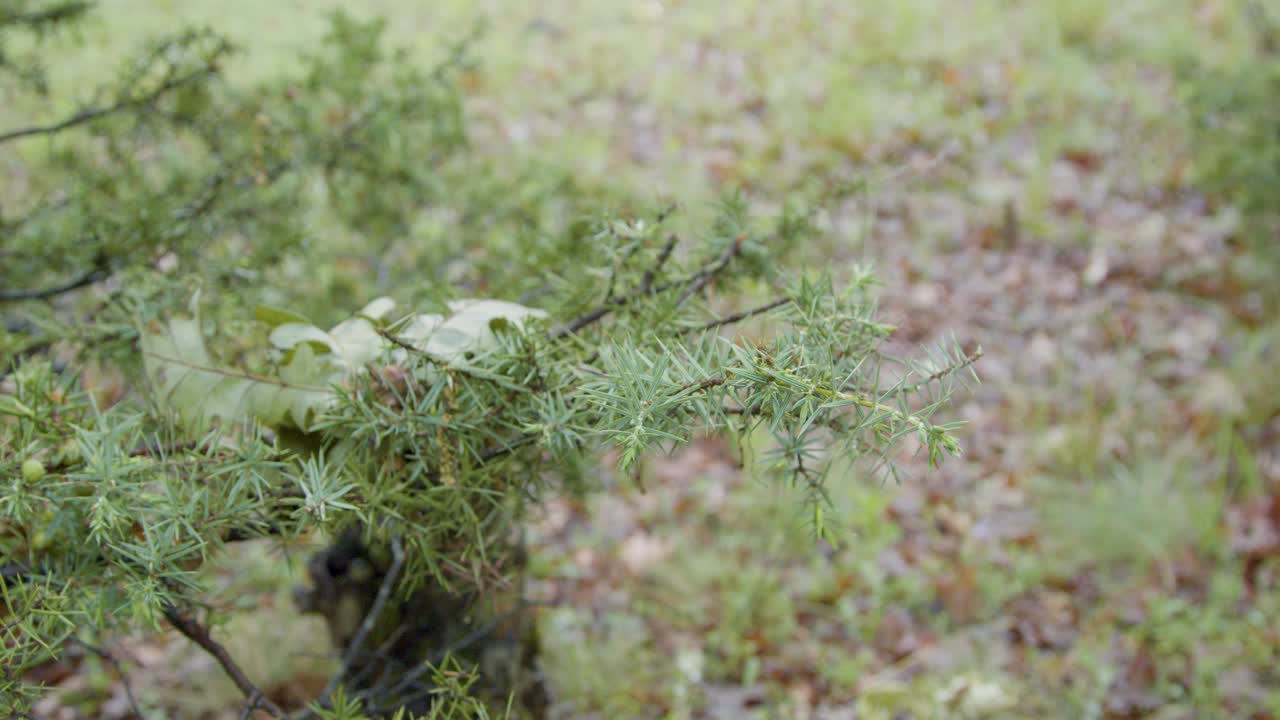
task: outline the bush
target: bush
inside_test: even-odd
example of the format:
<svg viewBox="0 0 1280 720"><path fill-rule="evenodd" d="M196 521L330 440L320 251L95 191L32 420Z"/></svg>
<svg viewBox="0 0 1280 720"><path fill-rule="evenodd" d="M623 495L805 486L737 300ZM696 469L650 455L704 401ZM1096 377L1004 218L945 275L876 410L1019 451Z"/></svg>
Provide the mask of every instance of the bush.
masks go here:
<svg viewBox="0 0 1280 720"><path fill-rule="evenodd" d="M558 171L509 161L500 168L470 149L455 74L469 62L464 41L442 65L425 71L381 43L382 25L338 15L322 50L307 57L300 72L247 89L219 79L232 46L212 30L193 30L155 42L97 94L101 101L61 119L0 134L25 172L18 203L4 209L3 348L10 356L0 396L0 534L3 634L0 683L8 714L27 712L39 689L23 683L24 672L84 638L168 624L214 656L253 706L283 715L208 632L218 613L202 610L200 568L230 543L324 533L334 544L313 559L300 604L327 617L342 663L310 713L345 719L409 709L436 717L485 716L517 692L525 708L537 707L536 640L516 583L525 560L518 533L526 508L553 493L592 490L602 450L614 450L620 471L632 474L644 453L671 448L702 432L750 438L763 428L774 438L767 460L779 476L804 488L815 535L827 534L825 485L832 462L866 457L890 461L901 442L924 449L931 463L959 450L950 428L929 419L973 357L947 347L918 363L884 356L879 347L894 329L875 320L871 274L860 271L840 290L828 275L787 276L776 261L812 231L801 213L756 220L739 198L726 200L715 223L690 242L672 233L667 210L599 213L592 208L622 205L607 190L588 192ZM1 37L21 37L82 16L83 3L30 1L0 15ZM768 293L761 303L737 312L717 313L732 297ZM772 338L727 332L767 319ZM41 90L37 69L14 76L24 88Z"/></svg>

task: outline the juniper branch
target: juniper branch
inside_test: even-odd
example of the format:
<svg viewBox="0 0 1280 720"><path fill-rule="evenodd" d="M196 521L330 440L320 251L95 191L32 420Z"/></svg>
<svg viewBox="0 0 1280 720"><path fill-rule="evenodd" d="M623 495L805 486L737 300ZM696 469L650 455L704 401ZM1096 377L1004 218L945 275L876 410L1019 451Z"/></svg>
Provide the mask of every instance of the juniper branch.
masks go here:
<svg viewBox="0 0 1280 720"><path fill-rule="evenodd" d="M131 109L151 104L170 91L186 86L217 73L217 66L211 63L199 69L167 81L151 92L139 97L128 97L107 106L84 109L56 123L19 128L0 133L0 144L9 142L32 136L53 135L100 118Z"/></svg>
<svg viewBox="0 0 1280 720"><path fill-rule="evenodd" d="M894 390L894 394L906 394L913 393L928 385L941 379L955 374L970 367L984 356L984 352L981 346L978 346L973 353L963 356L961 360L939 369L925 378L911 385Z"/></svg>

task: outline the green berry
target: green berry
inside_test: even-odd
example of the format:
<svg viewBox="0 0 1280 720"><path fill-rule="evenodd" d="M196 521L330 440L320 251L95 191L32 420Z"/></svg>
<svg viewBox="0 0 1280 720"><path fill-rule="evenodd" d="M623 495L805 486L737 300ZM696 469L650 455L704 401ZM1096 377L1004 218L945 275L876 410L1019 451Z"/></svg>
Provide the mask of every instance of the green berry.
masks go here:
<svg viewBox="0 0 1280 720"><path fill-rule="evenodd" d="M65 462L78 462L81 458L81 453L78 441L74 437L64 442L59 449L59 453Z"/></svg>
<svg viewBox="0 0 1280 720"><path fill-rule="evenodd" d="M29 458L22 463L21 469L23 480L27 483L37 483L42 479L46 472L46 468L42 462L33 458Z"/></svg>

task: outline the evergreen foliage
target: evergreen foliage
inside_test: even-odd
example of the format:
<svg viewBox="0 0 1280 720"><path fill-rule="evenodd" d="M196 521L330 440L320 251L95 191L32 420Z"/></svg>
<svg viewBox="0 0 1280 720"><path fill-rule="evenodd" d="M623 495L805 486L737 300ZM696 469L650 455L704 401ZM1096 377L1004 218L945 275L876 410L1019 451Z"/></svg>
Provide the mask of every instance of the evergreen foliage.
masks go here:
<svg viewBox="0 0 1280 720"><path fill-rule="evenodd" d="M416 648L409 680L361 682L359 659L379 653L416 592L482 599L510 587L521 566L518 531L525 508L552 493L600 490L602 451L637 480L643 458L711 432L765 444L771 471L805 489L815 535L831 536L823 491L836 467L891 468L897 452L919 449L932 464L960 450L951 427L930 419L977 356L946 346L916 362L887 356L881 346L895 329L877 320L869 271L838 284L827 274L787 274L778 261L814 232L801 211L754 219L742 198L726 199L714 224L695 236L679 237L666 210L595 211L623 204L544 166L495 167L468 150L467 122L454 76L468 65L465 39L440 66L424 71L382 45L380 24L336 15L323 48L305 58L299 73L247 88L221 77L235 49L213 30L192 30L155 41L70 115L0 133L0 147L25 171L0 210L4 377L0 393L0 711L25 713L40 689L23 683L23 673L79 639L168 624L215 656L254 706L282 716L209 634L198 569L230 542L355 532L374 560L366 605L342 645L343 669L313 710L320 717L353 718L434 697L419 709L436 717L474 717L500 711L473 699L464 645ZM0 64L18 89L41 92L39 36L88 10L87 3L28 0L0 13ZM763 296L763 303L721 314L741 296Z"/></svg>

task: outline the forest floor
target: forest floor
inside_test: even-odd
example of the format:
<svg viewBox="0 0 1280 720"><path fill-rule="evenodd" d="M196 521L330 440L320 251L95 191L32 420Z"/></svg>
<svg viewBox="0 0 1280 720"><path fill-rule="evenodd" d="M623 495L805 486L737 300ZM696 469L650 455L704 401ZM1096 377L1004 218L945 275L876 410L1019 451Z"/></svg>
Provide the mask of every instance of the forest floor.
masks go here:
<svg viewBox="0 0 1280 720"><path fill-rule="evenodd" d="M539 158L650 196L675 197L695 217L722 191L740 187L765 210L795 197L817 202L827 241L798 253L797 266L873 264L883 283L879 302L901 352L951 338L983 349L978 384L956 395L949 417L963 421L964 457L929 472L908 462L899 484L849 470L830 483L841 543L816 543L788 490L741 471L736 450L709 439L646 462L646 493L615 479L587 502L555 501L533 525L535 593L548 605L542 616L545 667L561 717L816 718L1280 718L1280 322L1237 234L1239 214L1195 190L1192 141L1172 66L1183 56L1229 59L1246 40L1241 2L1056 0L1031 3L901 0L881 5L840 1L557 3L534 9L456 2L425 9L385 0L368 5L395 18L392 34L430 56L433 40L460 32L474 15L491 13L491 26L475 53L482 63L464 78L477 141L486 152ZM316 625L294 620L271 553L257 548L248 571L227 579L217 596L255 610L222 630L225 637L272 634L276 656L248 659L244 669L285 696L322 683L330 663ZM167 638L141 637L113 649L138 674L133 692L176 717L237 716L238 699L207 660ZM190 3L139 19L134 34L217 12L255 49L254 27L292 27L257 59L275 63L276 46L303 45L321 21L300 3L267 10L264 3ZM87 657L95 671L57 679L73 688L41 709L49 717L126 717L130 707L111 667ZM121 27L86 30L89 46L116 47ZM156 4L110 0L104 12Z"/></svg>

